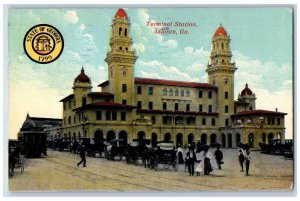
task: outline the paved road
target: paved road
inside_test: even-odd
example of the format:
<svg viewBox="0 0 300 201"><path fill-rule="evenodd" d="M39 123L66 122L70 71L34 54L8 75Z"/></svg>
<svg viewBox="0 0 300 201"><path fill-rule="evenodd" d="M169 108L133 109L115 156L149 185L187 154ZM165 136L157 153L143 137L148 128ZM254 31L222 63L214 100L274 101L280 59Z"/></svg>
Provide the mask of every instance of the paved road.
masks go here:
<svg viewBox="0 0 300 201"><path fill-rule="evenodd" d="M14 177L9 180L9 189L13 191L101 191L124 192L174 191L231 191L242 190L246 191L255 190L291 190L293 181L293 160L286 160L280 156L265 155L258 152L252 152L252 159L250 171L250 176L246 177L240 170L237 158L237 149L223 149L225 165L224 163L222 170L214 169L212 175L206 176L203 175L190 177L184 170L184 165L180 165L178 171L174 171L171 167L165 170L161 165L157 171L145 168L141 165L127 165L125 161L108 161L102 158L93 158L87 157L87 167L77 167L76 163L80 160L79 156L68 152L48 151L48 156L38 159L27 159L24 175L17 169ZM211 164L216 167L214 158ZM209 150L213 153L215 150Z"/></svg>

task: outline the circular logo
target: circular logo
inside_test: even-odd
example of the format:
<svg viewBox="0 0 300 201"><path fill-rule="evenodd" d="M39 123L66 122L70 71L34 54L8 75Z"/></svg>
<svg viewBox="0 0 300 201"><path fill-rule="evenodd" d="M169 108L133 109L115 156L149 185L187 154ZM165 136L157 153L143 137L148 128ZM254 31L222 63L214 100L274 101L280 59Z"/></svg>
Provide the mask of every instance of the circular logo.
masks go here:
<svg viewBox="0 0 300 201"><path fill-rule="evenodd" d="M64 44L63 38L60 32L54 27L50 25L46 24L40 24L31 28L25 35L23 44L25 52L29 58L33 61L41 64L45 64L50 63L56 60L61 54L63 50Z"/></svg>

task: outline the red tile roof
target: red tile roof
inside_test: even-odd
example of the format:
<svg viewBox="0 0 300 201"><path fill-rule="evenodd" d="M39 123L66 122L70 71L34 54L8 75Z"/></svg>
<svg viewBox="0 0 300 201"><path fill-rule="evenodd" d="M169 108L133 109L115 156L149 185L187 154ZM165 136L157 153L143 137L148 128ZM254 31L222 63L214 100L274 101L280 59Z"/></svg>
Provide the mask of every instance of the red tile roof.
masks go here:
<svg viewBox="0 0 300 201"><path fill-rule="evenodd" d="M137 108L134 106L127 105L111 102L98 102L96 103L88 104L84 106L74 109L73 111L88 109L95 108L101 108L118 109L128 109L126 110L130 109L131 110Z"/></svg>
<svg viewBox="0 0 300 201"><path fill-rule="evenodd" d="M163 114L180 115L195 115L212 116L218 116L218 113L214 112L210 113L204 112L186 111L181 111L165 110L149 110L143 109L139 109L138 108L137 113L154 114Z"/></svg>
<svg viewBox="0 0 300 201"><path fill-rule="evenodd" d="M231 115L233 117L240 116L255 115L271 115L280 116L287 115L287 113L278 112L265 110L259 110L261 109L257 110L245 111L241 112Z"/></svg>
<svg viewBox="0 0 300 201"><path fill-rule="evenodd" d="M220 25L214 34L214 37L223 36L227 36L227 32L226 31L223 27L224 26Z"/></svg>
<svg viewBox="0 0 300 201"><path fill-rule="evenodd" d="M64 102L68 100L73 98L74 96L74 94L71 94L67 96L59 101L60 102Z"/></svg>
<svg viewBox="0 0 300 201"><path fill-rule="evenodd" d="M81 82L88 82L89 83L90 82L90 78L84 73L84 69L82 66L81 73L75 78L74 82L78 81Z"/></svg>
<svg viewBox="0 0 300 201"><path fill-rule="evenodd" d="M252 95L252 92L250 88L248 88L248 84L246 82L245 88L242 90L241 95Z"/></svg>
<svg viewBox="0 0 300 201"><path fill-rule="evenodd" d="M217 89L217 87L207 83L203 83L189 82L178 81L170 80L154 79L146 78L135 78L135 83L140 84L144 84L161 85L172 86L185 87L200 88Z"/></svg>
<svg viewBox="0 0 300 201"><path fill-rule="evenodd" d="M125 11L123 10L125 9L119 8L115 15L115 18L127 19L127 15Z"/></svg>

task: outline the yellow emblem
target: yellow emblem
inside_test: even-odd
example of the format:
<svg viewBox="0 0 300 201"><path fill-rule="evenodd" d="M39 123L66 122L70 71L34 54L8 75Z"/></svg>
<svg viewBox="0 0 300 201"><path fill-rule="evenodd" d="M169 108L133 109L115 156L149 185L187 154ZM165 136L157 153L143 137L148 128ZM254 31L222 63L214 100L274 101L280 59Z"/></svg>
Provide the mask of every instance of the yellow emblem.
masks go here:
<svg viewBox="0 0 300 201"><path fill-rule="evenodd" d="M25 52L29 58L33 61L41 64L45 64L50 63L56 60L61 54L63 50L64 44L63 38L60 32L54 27L50 25L46 24L40 24L31 28L26 34L24 38L24 42L23 43Z"/></svg>

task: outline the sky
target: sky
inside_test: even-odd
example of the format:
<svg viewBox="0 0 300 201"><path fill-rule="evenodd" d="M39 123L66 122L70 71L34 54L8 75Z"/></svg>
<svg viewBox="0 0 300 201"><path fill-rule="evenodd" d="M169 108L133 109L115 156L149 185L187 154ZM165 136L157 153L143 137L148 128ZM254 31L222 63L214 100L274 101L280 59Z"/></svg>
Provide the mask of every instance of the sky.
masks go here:
<svg viewBox="0 0 300 201"><path fill-rule="evenodd" d="M130 18L133 47L136 51L138 58L134 67L134 77L142 77L189 81L207 83L206 66L209 60L212 36L221 23L231 38L231 49L236 66L234 91L236 100L247 82L249 87L256 95L256 108L275 111L277 107L278 111L288 113L285 120L286 130L286 138L292 138L293 132L293 107L292 103L293 91L293 57L292 52L293 48L292 9L285 7L268 7L228 8L124 8ZM69 8L67 9L10 9L8 20L8 54L9 58L8 75L8 102L9 138L15 138L26 117L27 111L31 116L38 117L62 118L62 104L58 101L72 93L73 82L83 66L87 75L92 79L93 91L101 90L97 85L107 79L107 65L104 60L108 49L109 33L112 20L118 8L95 8L75 9ZM23 40L26 33L29 29L38 24L49 24L57 28L64 38L64 50L60 57L55 61L49 64L38 64L31 61L26 55L23 48ZM154 28L146 25L148 21L155 22L188 22L195 23L196 26L183 28L190 34L179 34L181 28L172 26L168 28L177 31L177 35L166 35L154 34Z"/></svg>

